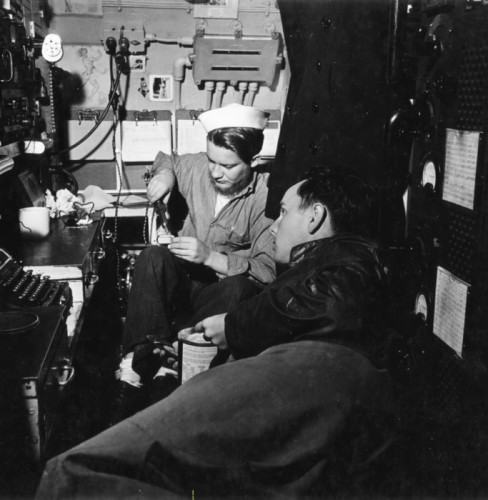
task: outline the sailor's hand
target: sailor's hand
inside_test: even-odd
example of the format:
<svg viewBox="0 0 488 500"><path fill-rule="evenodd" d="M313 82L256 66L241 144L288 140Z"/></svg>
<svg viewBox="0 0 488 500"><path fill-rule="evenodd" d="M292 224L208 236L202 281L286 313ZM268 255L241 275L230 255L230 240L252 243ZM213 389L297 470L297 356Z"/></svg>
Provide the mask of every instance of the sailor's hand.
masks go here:
<svg viewBox="0 0 488 500"><path fill-rule="evenodd" d="M169 250L176 256L190 262L201 264L206 264L212 252L210 248L201 241L193 237L181 236L183 237L175 237L172 242L168 246Z"/></svg>
<svg viewBox="0 0 488 500"><path fill-rule="evenodd" d="M147 195L148 199L152 204L158 200L162 198L164 203L167 203L170 194L171 188L168 184L167 178L163 175L155 175L151 180L148 185L147 190Z"/></svg>
<svg viewBox="0 0 488 500"><path fill-rule="evenodd" d="M163 350L166 351L168 355L177 357L178 355L178 341L174 341L171 345L163 344L156 346L153 351L154 354L158 354L162 352ZM163 355L165 355L164 352Z"/></svg>
<svg viewBox="0 0 488 500"><path fill-rule="evenodd" d="M202 332L204 339L215 345L220 349L227 349L228 346L225 335L225 321L226 313L209 317L198 323L194 327L195 332Z"/></svg>

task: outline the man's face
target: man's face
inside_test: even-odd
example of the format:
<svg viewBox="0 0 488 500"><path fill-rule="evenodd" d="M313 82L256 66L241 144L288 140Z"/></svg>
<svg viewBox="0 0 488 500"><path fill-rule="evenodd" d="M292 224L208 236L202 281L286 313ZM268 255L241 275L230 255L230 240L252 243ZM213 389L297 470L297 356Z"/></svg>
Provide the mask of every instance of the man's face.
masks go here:
<svg viewBox="0 0 488 500"><path fill-rule="evenodd" d="M236 194L248 186L252 178L252 174L251 167L242 161L236 153L228 149L217 146L211 142L207 140L207 155L209 163L209 174L215 188L219 193L229 196Z"/></svg>
<svg viewBox="0 0 488 500"><path fill-rule="evenodd" d="M287 264L290 260L290 253L293 247L299 244L304 243L310 239L310 235L308 231L308 224L310 216L310 210L306 209L299 209L301 199L297 193L297 190L301 183L297 183L289 188L283 197L280 206L280 215L271 226L270 230L275 237L274 247L275 253L274 260L280 264Z"/></svg>

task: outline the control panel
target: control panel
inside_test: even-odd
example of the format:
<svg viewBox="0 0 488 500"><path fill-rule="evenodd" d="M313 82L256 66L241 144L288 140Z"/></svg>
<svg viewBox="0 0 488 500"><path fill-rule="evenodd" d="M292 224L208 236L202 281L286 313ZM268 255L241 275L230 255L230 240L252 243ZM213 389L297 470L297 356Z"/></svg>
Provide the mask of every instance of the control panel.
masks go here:
<svg viewBox="0 0 488 500"><path fill-rule="evenodd" d="M30 137L33 130L42 131L42 123L40 109L40 100L43 89L42 80L40 72L35 66L34 59L34 49L32 41L27 35L25 27L21 20L11 17L4 11L0 11L0 147Z"/></svg>
<svg viewBox="0 0 488 500"><path fill-rule="evenodd" d="M441 12L433 8L439 2L427 2L424 11L424 28L419 32L417 47L419 54L416 105L420 119L412 151L408 235L411 240L418 242L412 260L417 266L410 269L412 309L423 320L428 331L432 332L463 358L473 352L475 344L485 344L486 318L483 305L486 296L485 255L487 246L485 213L487 204L485 179L487 166L486 145L486 73L485 44L488 9L480 5L476 12L445 5Z"/></svg>

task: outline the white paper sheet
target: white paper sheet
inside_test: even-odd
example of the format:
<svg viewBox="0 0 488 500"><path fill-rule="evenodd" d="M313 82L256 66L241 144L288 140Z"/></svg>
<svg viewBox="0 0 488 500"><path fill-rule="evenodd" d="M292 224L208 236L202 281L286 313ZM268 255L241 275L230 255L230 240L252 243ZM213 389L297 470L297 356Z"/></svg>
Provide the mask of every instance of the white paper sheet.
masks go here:
<svg viewBox="0 0 488 500"><path fill-rule="evenodd" d="M277 120L270 120L267 125L263 132L264 134L264 141L262 150L260 151L260 155L267 157L275 157L277 148L280 131L280 122Z"/></svg>
<svg viewBox="0 0 488 500"><path fill-rule="evenodd" d="M69 156L70 160L99 160L97 161L112 160L114 155L112 144L113 121L103 121L93 133L83 142L75 148L69 151ZM68 138L70 144L74 144L84 137L91 131L96 124L96 122L92 120L68 120Z"/></svg>
<svg viewBox="0 0 488 500"><path fill-rule="evenodd" d="M475 188L476 172L480 134L479 132L471 132L459 130L446 129L446 151L444 181L443 192L443 199L469 209L473 209Z"/></svg>
<svg viewBox="0 0 488 500"><path fill-rule="evenodd" d="M437 275L435 299L434 322L433 328L434 334L442 340L460 356L462 355L462 350L464 334L467 298L469 285L464 282L442 267L437 267Z"/></svg>
<svg viewBox="0 0 488 500"><path fill-rule="evenodd" d="M122 154L122 158L124 162L152 163L159 151L169 154L172 154L172 140L171 123L167 120L139 120L137 121L122 121L121 126Z"/></svg>
<svg viewBox="0 0 488 500"><path fill-rule="evenodd" d="M192 154L206 151L206 139L207 135L200 121L189 119L179 119L177 122L177 148L178 154Z"/></svg>

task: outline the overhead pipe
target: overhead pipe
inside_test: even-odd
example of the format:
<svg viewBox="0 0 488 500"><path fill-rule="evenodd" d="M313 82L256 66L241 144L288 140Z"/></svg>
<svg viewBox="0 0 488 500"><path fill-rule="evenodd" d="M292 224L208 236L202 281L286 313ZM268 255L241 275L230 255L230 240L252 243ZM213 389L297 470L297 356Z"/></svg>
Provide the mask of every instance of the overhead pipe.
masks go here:
<svg viewBox="0 0 488 500"><path fill-rule="evenodd" d="M240 104L244 104L245 94L248 88L248 82L239 82L238 87L238 103Z"/></svg>
<svg viewBox="0 0 488 500"><path fill-rule="evenodd" d="M248 88L249 89L248 96L248 105L253 107L253 103L256 95L258 91L259 86L257 82L250 82Z"/></svg>
<svg viewBox="0 0 488 500"><path fill-rule="evenodd" d="M223 98L223 94L224 94L226 89L226 85L227 85L225 81L220 81L216 83L215 98L215 108L219 108L221 107Z"/></svg>
<svg viewBox="0 0 488 500"><path fill-rule="evenodd" d="M159 37L154 34L147 33L145 36L145 42L148 43L157 42L155 43L172 44L176 44L180 46L187 47L193 47L193 37L184 37L176 39L165 38Z"/></svg>
<svg viewBox="0 0 488 500"><path fill-rule="evenodd" d="M181 109L181 89L182 83L185 77L185 68L192 68L192 63L188 55L186 56L177 58L173 64L173 75L175 83L175 109Z"/></svg>
<svg viewBox="0 0 488 500"><path fill-rule="evenodd" d="M205 110L210 110L212 106L213 93L215 89L215 82L211 81L206 81L205 83L206 97L207 97Z"/></svg>

